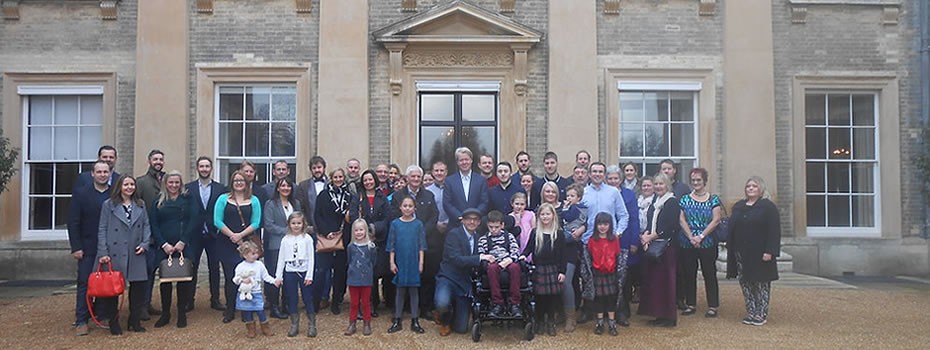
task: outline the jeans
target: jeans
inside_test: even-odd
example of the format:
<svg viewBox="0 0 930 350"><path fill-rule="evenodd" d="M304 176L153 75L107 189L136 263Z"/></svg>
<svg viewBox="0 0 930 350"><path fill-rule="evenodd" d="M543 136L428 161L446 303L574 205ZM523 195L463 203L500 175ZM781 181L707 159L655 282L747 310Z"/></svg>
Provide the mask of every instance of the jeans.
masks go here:
<svg viewBox="0 0 930 350"><path fill-rule="evenodd" d="M343 302L346 290L347 268L347 257L345 251L339 251L332 253L316 253L316 271L314 281L323 281L326 273L332 270L332 302L338 304ZM326 287L321 284L314 294L315 298L323 298L328 293L324 288Z"/></svg>
<svg viewBox="0 0 930 350"><path fill-rule="evenodd" d="M204 251L206 252L208 267L208 271L210 298L211 302L215 301L219 303L220 271L220 264L218 256L216 252L216 238L210 237L206 235L200 235L198 244L194 245L194 271L195 271L193 283L196 286L198 277L196 272L199 271L200 262ZM196 294L196 287L193 293ZM193 301L194 295L191 296Z"/></svg>
<svg viewBox="0 0 930 350"><path fill-rule="evenodd" d="M87 282L90 275L96 266L96 261L94 256L86 256L77 261L77 285L75 311L75 324L79 325L86 324L90 318L90 314L86 298L87 294ZM97 314L98 319L104 316Z"/></svg>
<svg viewBox="0 0 930 350"><path fill-rule="evenodd" d="M298 311L298 290L307 314L309 315L315 312L313 300L313 284L306 286L304 285L304 281L306 273L290 272L284 272L283 281L283 289L287 302L288 312L295 315Z"/></svg>
<svg viewBox="0 0 930 350"><path fill-rule="evenodd" d="M279 305L280 300L286 299L281 294L279 288L273 284L265 283L264 288L265 299L266 305L277 306ZM263 261L267 271L271 274L275 273L277 265L279 250L265 250ZM278 278L282 276L274 276Z"/></svg>
<svg viewBox="0 0 930 350"><path fill-rule="evenodd" d="M242 315L243 322L247 323L254 322L253 313L258 315L258 318L261 323L265 323L267 322L267 318L266 314L264 310L260 311L241 311Z"/></svg>
<svg viewBox="0 0 930 350"><path fill-rule="evenodd" d="M563 284L563 291L562 296L563 306L566 311L571 311L575 310L576 301L575 298L575 288L573 283L576 269L576 265L572 263L567 263L566 266L565 278Z"/></svg>
<svg viewBox="0 0 930 350"><path fill-rule="evenodd" d="M470 305L468 291L463 290L451 281L443 277L437 277L436 282L436 289L434 297L436 310L441 314L444 323L449 324L451 311L451 323L453 331L460 333L466 333L468 329L468 320L470 312Z"/></svg>

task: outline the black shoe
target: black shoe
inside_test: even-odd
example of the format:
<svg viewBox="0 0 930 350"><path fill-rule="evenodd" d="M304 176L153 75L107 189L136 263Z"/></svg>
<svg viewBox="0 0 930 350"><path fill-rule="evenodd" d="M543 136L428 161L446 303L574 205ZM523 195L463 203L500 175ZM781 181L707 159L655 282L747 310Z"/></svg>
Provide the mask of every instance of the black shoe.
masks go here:
<svg viewBox="0 0 930 350"><path fill-rule="evenodd" d="M556 328L556 324L553 322L547 322L547 334L550 336L555 336L557 335Z"/></svg>
<svg viewBox="0 0 930 350"><path fill-rule="evenodd" d="M226 307L221 303L217 300L211 300L210 305L211 309L219 311L225 311L226 309Z"/></svg>
<svg viewBox="0 0 930 350"><path fill-rule="evenodd" d="M656 322L655 326L660 327L667 328L671 328L677 326L677 321L669 319L657 319Z"/></svg>
<svg viewBox="0 0 930 350"><path fill-rule="evenodd" d="M282 319L286 319L289 317L286 315L281 313L279 307L276 305L272 305L270 308L270 314L273 318Z"/></svg>
<svg viewBox="0 0 930 350"><path fill-rule="evenodd" d="M392 322L392 324L388 330L388 333L395 333L402 330L402 326L401 319L399 318L394 318Z"/></svg>
<svg viewBox="0 0 930 350"><path fill-rule="evenodd" d="M488 315L489 317L494 318L498 318L502 316L503 312L503 305L494 305Z"/></svg>
<svg viewBox="0 0 930 350"><path fill-rule="evenodd" d="M155 328L159 328L163 327L169 323L171 318L170 313L165 312L167 313L162 314L160 318L155 322L154 326Z"/></svg>
<svg viewBox="0 0 930 350"><path fill-rule="evenodd" d="M332 304L330 306L331 312L335 315L337 315L341 313L340 307L338 302L332 302Z"/></svg>
<svg viewBox="0 0 930 350"><path fill-rule="evenodd" d="M178 316L177 324L177 328L185 328L187 325L187 320L186 313L180 313Z"/></svg>
<svg viewBox="0 0 930 350"><path fill-rule="evenodd" d="M510 313L511 317L516 318L522 318L522 312L519 305L511 305L510 309Z"/></svg>
<svg viewBox="0 0 930 350"><path fill-rule="evenodd" d="M411 321L411 329L413 332L421 334L425 333L425 331L420 325L418 321L418 318L412 318Z"/></svg>
<svg viewBox="0 0 930 350"><path fill-rule="evenodd" d="M600 319L597 319L594 331L595 334L600 335L604 333L604 331L605 323L603 318L598 318Z"/></svg>
<svg viewBox="0 0 930 350"><path fill-rule="evenodd" d="M617 323L615 320L609 320L608 323L608 331L611 336L618 336Z"/></svg>
<svg viewBox="0 0 930 350"><path fill-rule="evenodd" d="M230 310L226 310L225 312L224 310L224 316L222 320L223 323L228 323L232 322L235 318L235 314L234 312L230 312Z"/></svg>
<svg viewBox="0 0 930 350"><path fill-rule="evenodd" d="M583 324L588 322L592 320L593 319L592 315L588 312L584 311L581 311L576 322L578 324Z"/></svg>
<svg viewBox="0 0 930 350"><path fill-rule="evenodd" d="M687 309L687 306L684 300L678 300L677 302L677 306L679 310L683 311Z"/></svg>
<svg viewBox="0 0 930 350"><path fill-rule="evenodd" d="M139 314L139 317L141 321L148 321L152 318L151 317L147 309L143 309Z"/></svg>
<svg viewBox="0 0 930 350"><path fill-rule="evenodd" d="M193 301L185 306L185 312L190 312L194 310L195 303Z"/></svg>
<svg viewBox="0 0 930 350"><path fill-rule="evenodd" d="M113 335L121 335L124 333L123 332L119 323L116 319L114 319L109 322L109 330L112 336Z"/></svg>
<svg viewBox="0 0 930 350"><path fill-rule="evenodd" d="M379 315L375 309L373 308L372 307L371 313L371 317L376 318L379 316Z"/></svg>
<svg viewBox="0 0 930 350"><path fill-rule="evenodd" d="M147 310L149 315L161 315L163 311L156 309L150 305Z"/></svg>
<svg viewBox="0 0 930 350"><path fill-rule="evenodd" d="M146 332L145 328L141 326L141 323L137 323L133 324L134 323L129 323L127 327L128 330L134 332L140 332L138 333Z"/></svg>
<svg viewBox="0 0 930 350"><path fill-rule="evenodd" d="M617 322L620 326L625 327L629 327L630 325L629 319L625 315L621 315L620 317L619 315Z"/></svg>
<svg viewBox="0 0 930 350"><path fill-rule="evenodd" d="M680 313L683 315L692 315L696 313L696 308L693 306L686 306L686 308Z"/></svg>

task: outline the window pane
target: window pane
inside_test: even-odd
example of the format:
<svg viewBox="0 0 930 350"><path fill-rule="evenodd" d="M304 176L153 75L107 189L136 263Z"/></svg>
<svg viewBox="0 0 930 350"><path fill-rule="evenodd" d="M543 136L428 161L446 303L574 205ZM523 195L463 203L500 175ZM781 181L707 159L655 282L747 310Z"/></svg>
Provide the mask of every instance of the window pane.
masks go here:
<svg viewBox="0 0 930 350"><path fill-rule="evenodd" d="M850 125L850 95L828 95L828 104L829 125L838 126L845 126Z"/></svg>
<svg viewBox="0 0 930 350"><path fill-rule="evenodd" d="M645 121L668 121L668 92L645 92L644 95Z"/></svg>
<svg viewBox="0 0 930 350"><path fill-rule="evenodd" d="M694 150L695 146L694 139L694 124L688 123L681 124L670 124L671 132L671 156L678 157L687 157L694 156Z"/></svg>
<svg viewBox="0 0 930 350"><path fill-rule="evenodd" d="M643 148L643 131L644 125L640 123L620 123L620 155L624 157L644 157Z"/></svg>
<svg viewBox="0 0 930 350"><path fill-rule="evenodd" d="M70 194L73 186L80 171L80 163L57 163L55 166L55 181L56 185L55 190L55 194Z"/></svg>
<svg viewBox="0 0 930 350"><path fill-rule="evenodd" d="M446 163L448 167L454 169L455 162L454 155L455 146L454 139L454 128L450 127L431 127L425 126L421 127L420 138L420 165L425 168L429 168L437 161L442 161Z"/></svg>
<svg viewBox="0 0 930 350"><path fill-rule="evenodd" d="M277 157L294 157L296 154L295 139L295 123L272 123L272 156Z"/></svg>
<svg viewBox="0 0 930 350"><path fill-rule="evenodd" d="M806 128L805 132L806 134L806 159L827 159L826 134L826 128Z"/></svg>
<svg viewBox="0 0 930 350"><path fill-rule="evenodd" d="M271 87L247 87L246 90L245 111L247 120L270 120L270 97Z"/></svg>
<svg viewBox="0 0 930 350"><path fill-rule="evenodd" d="M462 95L462 119L465 121L494 121L496 116L496 106L495 108L496 95L486 94L479 95Z"/></svg>
<svg viewBox="0 0 930 350"><path fill-rule="evenodd" d="M495 154L496 146L495 148L496 142L495 127L474 127L466 126L461 128L461 146L469 148L475 154Z"/></svg>
<svg viewBox="0 0 930 350"><path fill-rule="evenodd" d="M644 115L642 102L643 94L640 92L620 92L620 120L623 122L629 122L644 121Z"/></svg>
<svg viewBox="0 0 930 350"><path fill-rule="evenodd" d="M77 160L79 152L78 145L78 141L79 127L55 127L54 153L53 156L55 160Z"/></svg>
<svg viewBox="0 0 930 350"><path fill-rule="evenodd" d="M875 160L875 129L871 128L857 128L853 130L853 153L854 159L860 159Z"/></svg>
<svg viewBox="0 0 930 350"><path fill-rule="evenodd" d="M265 123L250 123L245 125L245 156L270 156L269 141L269 125Z"/></svg>
<svg viewBox="0 0 930 350"><path fill-rule="evenodd" d="M853 125L862 126L875 126L875 115L874 103L875 99L874 95L870 94L864 95L860 94L858 95L852 95L853 111Z"/></svg>
<svg viewBox="0 0 930 350"><path fill-rule="evenodd" d="M852 183L851 185L853 193L874 193L874 164L870 163L851 163L852 174L851 172L852 179Z"/></svg>
<svg viewBox="0 0 930 350"><path fill-rule="evenodd" d="M850 171L848 163L827 163L827 183L828 192L833 193L849 193L850 187L849 181Z"/></svg>
<svg viewBox="0 0 930 350"><path fill-rule="evenodd" d="M29 164L30 168L30 185L29 194L33 195L37 194L42 195L48 195L52 194L53 186L53 173L54 165L51 163L35 163Z"/></svg>
<svg viewBox="0 0 930 350"><path fill-rule="evenodd" d="M850 128L828 128L829 145L830 159L850 159L851 151Z"/></svg>
<svg viewBox="0 0 930 350"><path fill-rule="evenodd" d="M243 97L241 88L222 87L220 90L219 113L219 120L243 120Z"/></svg>
<svg viewBox="0 0 930 350"><path fill-rule="evenodd" d="M80 143L79 158L88 160L97 158L96 153L99 147L102 143L102 126L91 126L89 127L80 127Z"/></svg>
<svg viewBox="0 0 930 350"><path fill-rule="evenodd" d="M852 196L851 200L852 204L852 218L853 222L852 225L856 227L875 227L875 213L874 196Z"/></svg>
<svg viewBox="0 0 930 350"><path fill-rule="evenodd" d="M645 124L645 154L649 157L669 157L669 152L667 140L668 136L665 126L666 124Z"/></svg>
<svg viewBox="0 0 930 350"><path fill-rule="evenodd" d="M78 101L79 97L77 96L55 96L54 101L54 123L57 125L74 125L79 123L78 115L79 111Z"/></svg>
<svg viewBox="0 0 930 350"><path fill-rule="evenodd" d="M54 198L54 205L55 209L54 220L54 228L57 229L63 230L67 229L68 215L70 208L71 200L71 196L67 197L58 197Z"/></svg>
<svg viewBox="0 0 930 350"><path fill-rule="evenodd" d="M29 127L29 160L48 160L52 159L52 150L53 146L52 129L51 127Z"/></svg>
<svg viewBox="0 0 930 350"><path fill-rule="evenodd" d="M695 93L691 92L671 92L670 94L671 102L670 100L671 108L671 121L694 121L694 99Z"/></svg>
<svg viewBox="0 0 930 350"><path fill-rule="evenodd" d="M29 96L29 124L34 125L49 125L53 124L52 111L53 98L50 96Z"/></svg>
<svg viewBox="0 0 930 350"><path fill-rule="evenodd" d="M102 96L81 96L81 114L80 119L82 124L102 124Z"/></svg>
<svg viewBox="0 0 930 350"><path fill-rule="evenodd" d="M808 94L805 98L805 109L806 125L825 125L826 121L825 114L825 103L826 99L824 94Z"/></svg>
<svg viewBox="0 0 930 350"><path fill-rule="evenodd" d="M240 123L219 123L219 156L230 156L235 157L243 155L242 147L243 133L243 125Z"/></svg>
<svg viewBox="0 0 930 350"><path fill-rule="evenodd" d="M420 95L421 103L421 117L423 121L453 121L454 117L454 95L423 94Z"/></svg>
<svg viewBox="0 0 930 350"><path fill-rule="evenodd" d="M834 227L850 227L850 209L849 196L828 196L827 199L828 212L827 219L827 226Z"/></svg>
<svg viewBox="0 0 930 350"><path fill-rule="evenodd" d="M806 174L807 192L813 192L822 193L826 191L825 176L826 163L821 163L809 162L806 166Z"/></svg>
<svg viewBox="0 0 930 350"><path fill-rule="evenodd" d="M825 197L817 195L807 195L807 226L814 227L821 227L826 226L825 211Z"/></svg>
<svg viewBox="0 0 930 350"><path fill-rule="evenodd" d="M30 198L29 223L29 229L38 230L47 230L52 228L52 198L48 197L41 197L39 198Z"/></svg>
<svg viewBox="0 0 930 350"><path fill-rule="evenodd" d="M273 90L273 94L271 98L272 104L272 120L296 120L296 89L292 87L275 87Z"/></svg>

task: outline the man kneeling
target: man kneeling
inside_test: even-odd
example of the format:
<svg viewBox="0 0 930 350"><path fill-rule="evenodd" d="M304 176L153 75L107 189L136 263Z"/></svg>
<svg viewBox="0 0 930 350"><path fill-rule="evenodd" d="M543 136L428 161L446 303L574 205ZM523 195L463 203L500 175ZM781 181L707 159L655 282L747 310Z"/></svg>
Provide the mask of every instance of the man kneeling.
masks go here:
<svg viewBox="0 0 930 350"><path fill-rule="evenodd" d="M522 317L520 307L520 293L521 271L520 266L516 262L520 254L518 243L511 233L501 231L504 225L502 213L496 210L490 212L487 218L489 233L478 240L478 254L490 254L494 258L487 264L487 274L493 307L490 313L491 317L502 317L504 309L504 300L502 295L500 279L501 271L505 270L509 272L510 316L517 318Z"/></svg>

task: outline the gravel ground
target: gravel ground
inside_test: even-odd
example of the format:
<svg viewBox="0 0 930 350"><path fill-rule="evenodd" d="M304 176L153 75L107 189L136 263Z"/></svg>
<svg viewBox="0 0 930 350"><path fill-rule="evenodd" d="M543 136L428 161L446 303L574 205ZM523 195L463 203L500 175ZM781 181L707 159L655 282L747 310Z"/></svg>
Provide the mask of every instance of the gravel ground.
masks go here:
<svg viewBox="0 0 930 350"><path fill-rule="evenodd" d="M593 335L593 323L582 325L573 333L552 337L543 335L530 342L521 340L522 329L485 327L479 346L483 348L512 349L532 347L536 349L675 348L766 348L839 349L843 348L924 349L930 347L930 293L926 290L901 291L865 290L835 290L773 287L773 302L768 324L761 327L743 325L743 300L736 284L721 285L722 308L718 319L707 319L702 316L704 301L699 299L699 314L680 318L678 328L660 329L649 327L646 318L634 317L632 328L621 328L619 337ZM372 322L375 332L372 336L342 337L347 321L345 312L337 317L325 311L318 318L319 338L286 338L287 320L272 320L276 336L246 339L242 323L222 324L220 312L210 310L206 299L198 300L197 309L189 315L189 328L181 330L170 326L154 330L152 321L144 322L147 333L127 333L119 337L110 336L107 331L92 326L90 336L74 337L72 326L74 294L0 300L0 347L7 349L133 348L238 349L342 349L357 348L366 349L387 348L410 349L470 349L476 347L468 335L439 336L432 322L422 322L428 333L420 335L409 332L409 319L405 324L405 332L386 334L390 319L386 311Z"/></svg>

